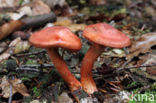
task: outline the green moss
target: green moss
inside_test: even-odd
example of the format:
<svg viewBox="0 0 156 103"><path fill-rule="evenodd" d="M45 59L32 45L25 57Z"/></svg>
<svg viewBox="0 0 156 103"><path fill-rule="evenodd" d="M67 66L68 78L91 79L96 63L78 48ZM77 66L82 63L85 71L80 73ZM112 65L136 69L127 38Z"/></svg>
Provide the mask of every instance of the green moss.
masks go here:
<svg viewBox="0 0 156 103"><path fill-rule="evenodd" d="M30 59L26 61L26 64L37 64L37 61L35 60Z"/></svg>
<svg viewBox="0 0 156 103"><path fill-rule="evenodd" d="M32 88L32 92L33 92L35 97L37 97L41 95L40 91L37 87L33 87L35 88Z"/></svg>
<svg viewBox="0 0 156 103"><path fill-rule="evenodd" d="M138 82L134 81L130 84L129 83L127 87L133 87L137 85L137 83Z"/></svg>

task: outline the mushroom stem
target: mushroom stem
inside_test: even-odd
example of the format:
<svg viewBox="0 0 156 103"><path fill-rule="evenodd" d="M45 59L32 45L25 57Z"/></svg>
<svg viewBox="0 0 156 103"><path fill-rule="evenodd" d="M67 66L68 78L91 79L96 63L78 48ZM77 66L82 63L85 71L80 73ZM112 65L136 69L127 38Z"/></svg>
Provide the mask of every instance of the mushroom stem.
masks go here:
<svg viewBox="0 0 156 103"><path fill-rule="evenodd" d="M96 90L97 91L96 85L93 79L92 74L92 70L94 63L98 57L103 52L103 48L102 46L97 44L93 44L88 50L84 57L82 61L81 70L81 82L83 90L89 94L93 94Z"/></svg>
<svg viewBox="0 0 156 103"><path fill-rule="evenodd" d="M50 58L52 61L54 65L60 74L62 78L66 81L69 86L71 90L71 91L75 91L81 89L81 84L72 74L69 70L65 62L62 57L61 57L57 51L57 49L55 48L48 48L47 51L50 57Z"/></svg>

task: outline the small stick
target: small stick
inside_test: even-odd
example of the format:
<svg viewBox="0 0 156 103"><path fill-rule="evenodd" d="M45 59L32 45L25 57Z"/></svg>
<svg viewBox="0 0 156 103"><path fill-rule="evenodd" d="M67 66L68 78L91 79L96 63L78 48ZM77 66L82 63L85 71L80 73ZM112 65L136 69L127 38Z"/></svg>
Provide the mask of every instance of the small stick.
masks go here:
<svg viewBox="0 0 156 103"><path fill-rule="evenodd" d="M56 20L56 16L52 11L51 13L42 15L33 16L24 18L21 20L21 21L25 24L21 26L20 29L22 30L30 28L36 28L42 26L43 26L48 23L51 22L57 21Z"/></svg>
<svg viewBox="0 0 156 103"><path fill-rule="evenodd" d="M123 68L123 67L116 69L115 73L116 72L118 72L122 70L126 70L129 69L134 68L147 67L155 67L156 65L156 64L151 64L153 65L146 65L134 66L127 67Z"/></svg>
<svg viewBox="0 0 156 103"><path fill-rule="evenodd" d="M18 57L25 56L34 55L46 52L46 50L40 50L42 51L33 52L21 54L16 54L14 55Z"/></svg>

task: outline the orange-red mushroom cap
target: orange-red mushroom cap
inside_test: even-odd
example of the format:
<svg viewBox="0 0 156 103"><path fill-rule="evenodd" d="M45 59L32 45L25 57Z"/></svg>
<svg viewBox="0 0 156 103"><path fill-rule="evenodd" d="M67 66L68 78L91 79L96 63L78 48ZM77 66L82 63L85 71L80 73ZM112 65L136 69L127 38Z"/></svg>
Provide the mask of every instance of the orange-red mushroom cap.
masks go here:
<svg viewBox="0 0 156 103"><path fill-rule="evenodd" d="M131 42L130 41L129 37L127 36L123 33L118 30L110 25L105 23L99 23L97 24L93 24L86 27L83 32L83 36L87 38L89 40L97 44L98 44L110 47L118 48L122 48L130 45Z"/></svg>
<svg viewBox="0 0 156 103"><path fill-rule="evenodd" d="M74 51L80 50L82 45L80 39L67 28L62 26L56 26L52 27L48 27L41 30L32 34L30 38L29 39L30 43L35 46L39 48L47 48L56 47L60 47Z"/></svg>

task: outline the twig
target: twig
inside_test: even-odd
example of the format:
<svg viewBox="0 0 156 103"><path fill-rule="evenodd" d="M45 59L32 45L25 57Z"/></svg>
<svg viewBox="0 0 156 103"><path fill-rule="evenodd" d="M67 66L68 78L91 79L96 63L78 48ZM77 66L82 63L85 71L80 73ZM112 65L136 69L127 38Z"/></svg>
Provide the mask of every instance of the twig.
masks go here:
<svg viewBox="0 0 156 103"><path fill-rule="evenodd" d="M39 72L39 69L33 68L29 68L25 67L27 68L19 67L15 69L17 70L21 70L30 71Z"/></svg>
<svg viewBox="0 0 156 103"><path fill-rule="evenodd" d="M151 64L153 65L144 65L136 66L124 67L123 69L123 67L116 69L115 73L116 72L118 72L122 70L126 70L129 69L134 68L147 67L152 67L156 66L156 64Z"/></svg>
<svg viewBox="0 0 156 103"><path fill-rule="evenodd" d="M144 67L155 67L156 65L156 64L151 64L153 65L145 65L135 66L125 67L125 69L137 68Z"/></svg>
<svg viewBox="0 0 156 103"><path fill-rule="evenodd" d="M24 18L20 21L24 22L24 26L23 24L20 29L22 30L30 28L36 28L42 26L43 26L48 23L51 22L57 21L56 20L56 15L52 12L48 14L33 16Z"/></svg>
<svg viewBox="0 0 156 103"><path fill-rule="evenodd" d="M15 69L17 70L21 70L30 71L38 72L41 71L37 68L53 68L55 66L52 64L33 64L31 65L21 65Z"/></svg>
<svg viewBox="0 0 156 103"><path fill-rule="evenodd" d="M33 52L21 54L16 54L15 56L19 57L24 56L34 55L42 53L45 53L46 51L47 50L43 50L39 51Z"/></svg>
<svg viewBox="0 0 156 103"><path fill-rule="evenodd" d="M122 68L117 69L119 70L120 69L124 69L127 64L131 62L132 59L130 59L124 63L121 67Z"/></svg>
<svg viewBox="0 0 156 103"><path fill-rule="evenodd" d="M135 73L143 77L144 78L146 78L156 81L156 76L152 75L151 75L145 71L141 71L140 69L131 69L129 70L133 73Z"/></svg>

